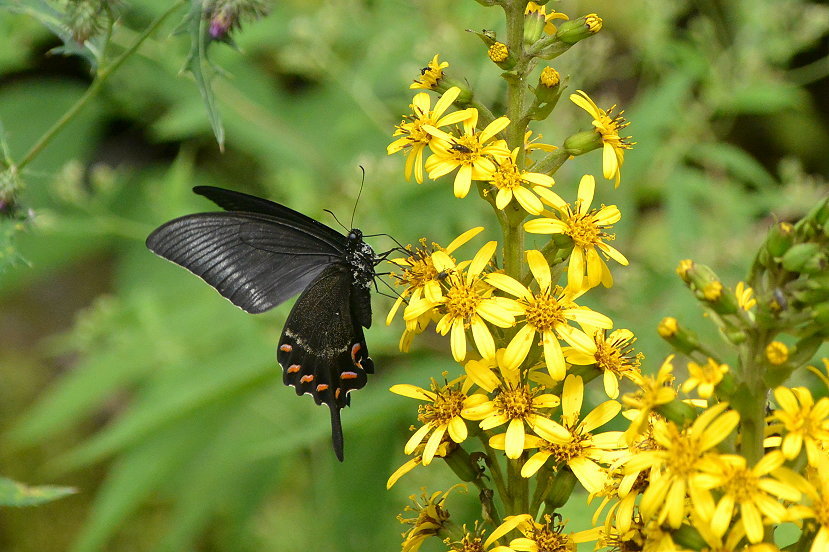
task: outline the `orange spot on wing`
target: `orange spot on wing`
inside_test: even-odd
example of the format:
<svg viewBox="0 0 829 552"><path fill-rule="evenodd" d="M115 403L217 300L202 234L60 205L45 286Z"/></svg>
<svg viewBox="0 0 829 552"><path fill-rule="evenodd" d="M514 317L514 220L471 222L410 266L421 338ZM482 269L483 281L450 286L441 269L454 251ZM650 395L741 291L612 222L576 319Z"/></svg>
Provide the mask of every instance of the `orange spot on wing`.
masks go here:
<svg viewBox="0 0 829 552"><path fill-rule="evenodd" d="M329 385L325 384L319 384L318 386L317 384L316 390L317 392L321 392L327 390L329 387Z"/></svg>
<svg viewBox="0 0 829 552"><path fill-rule="evenodd" d="M301 369L301 365L295 364L294 364L287 368L287 373L291 374L299 372Z"/></svg>
<svg viewBox="0 0 829 552"><path fill-rule="evenodd" d="M341 373L340 377L342 380L346 380L355 379L359 377L359 374L355 372L346 371Z"/></svg>
<svg viewBox="0 0 829 552"><path fill-rule="evenodd" d="M339 388L338 387L335 391L335 399L339 399L339 397L341 393L341 389Z"/></svg>
<svg viewBox="0 0 829 552"><path fill-rule="evenodd" d="M303 383L309 383L313 381L314 379L314 375L308 374L310 375L305 375L300 378L300 382Z"/></svg>
<svg viewBox="0 0 829 552"><path fill-rule="evenodd" d="M362 348L361 344L359 343L355 343L352 347L351 352L351 356L352 360L356 362L356 357L359 352Z"/></svg>
<svg viewBox="0 0 829 552"><path fill-rule="evenodd" d="M279 348L281 351L286 352L291 352L293 348L291 345L286 343L287 344L282 344Z"/></svg>

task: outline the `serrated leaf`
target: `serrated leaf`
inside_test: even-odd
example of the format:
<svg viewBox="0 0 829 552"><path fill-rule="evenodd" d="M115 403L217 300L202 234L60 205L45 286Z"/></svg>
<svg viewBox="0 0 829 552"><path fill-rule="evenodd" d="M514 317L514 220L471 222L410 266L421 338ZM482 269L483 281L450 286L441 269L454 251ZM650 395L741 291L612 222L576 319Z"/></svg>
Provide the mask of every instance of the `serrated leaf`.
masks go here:
<svg viewBox="0 0 829 552"><path fill-rule="evenodd" d="M211 41L209 35L205 29L206 21L201 17L202 9L202 0L192 0L190 13L185 17L179 29L186 29L191 38L191 48L189 52L182 71L192 74L206 107L208 118L221 151L224 151L224 129L211 85L211 80L216 73L221 73L220 69L209 61L207 54Z"/></svg>
<svg viewBox="0 0 829 552"><path fill-rule="evenodd" d="M40 486L30 486L4 477L0 477L0 506L11 506L16 507L33 506L53 501L77 492L76 488L46 485Z"/></svg>

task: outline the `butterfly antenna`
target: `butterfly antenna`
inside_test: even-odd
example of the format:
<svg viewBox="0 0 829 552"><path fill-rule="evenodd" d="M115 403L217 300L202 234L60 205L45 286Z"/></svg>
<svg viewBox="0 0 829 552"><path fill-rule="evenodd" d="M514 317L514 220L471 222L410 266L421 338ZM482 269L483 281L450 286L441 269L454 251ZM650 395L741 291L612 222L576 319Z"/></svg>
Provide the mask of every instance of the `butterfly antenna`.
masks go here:
<svg viewBox="0 0 829 552"><path fill-rule="evenodd" d="M334 212L329 209L324 209L324 212L326 212L330 214L334 219L342 228L346 230L346 232L350 231L350 228L348 228L340 222L336 215L335 216Z"/></svg>
<svg viewBox="0 0 829 552"><path fill-rule="evenodd" d="M366 173L365 168L360 164L360 168L362 172L361 186L359 190L358 195L353 208L351 220L351 227L353 228L354 219L356 212L356 210L364 185Z"/></svg>

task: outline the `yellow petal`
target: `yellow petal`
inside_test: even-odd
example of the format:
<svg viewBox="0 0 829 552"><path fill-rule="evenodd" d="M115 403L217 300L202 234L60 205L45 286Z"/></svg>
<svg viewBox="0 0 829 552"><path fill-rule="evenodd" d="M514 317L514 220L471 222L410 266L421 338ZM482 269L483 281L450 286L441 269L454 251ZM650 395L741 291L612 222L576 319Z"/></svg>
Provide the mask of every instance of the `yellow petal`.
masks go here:
<svg viewBox="0 0 829 552"><path fill-rule="evenodd" d="M415 449L422 441L427 433L432 429L431 424L427 423L419 428L408 440L404 447L404 451L407 455L412 453Z"/></svg>
<svg viewBox="0 0 829 552"><path fill-rule="evenodd" d="M583 381L580 376L569 374L566 378L564 382L561 399L562 403L562 412L565 419L569 422L576 420L579 416L583 400L584 390Z"/></svg>
<svg viewBox="0 0 829 552"><path fill-rule="evenodd" d="M505 351L502 359L503 367L508 370L515 370L519 368L526 358L534 341L536 330L528 324L525 324L516 334L510 342Z"/></svg>
<svg viewBox="0 0 829 552"><path fill-rule="evenodd" d="M461 92L460 88L453 86L446 90L437 102L434 109L433 113L435 117L440 117L444 111L449 108Z"/></svg>
<svg viewBox="0 0 829 552"><path fill-rule="evenodd" d="M508 458L513 459L519 458L523 452L524 448L524 422L519 419L511 419L506 432L505 443L505 452Z"/></svg>
<svg viewBox="0 0 829 552"><path fill-rule="evenodd" d="M513 195L511 190L504 188L499 189L496 195L496 208L501 210L505 209L512 199Z"/></svg>
<svg viewBox="0 0 829 552"><path fill-rule="evenodd" d="M473 278L478 276L482 272L489 262L497 248L497 241L490 241L481 248L476 254L468 268L466 276L467 283L471 283Z"/></svg>
<svg viewBox="0 0 829 552"><path fill-rule="evenodd" d="M553 332L545 331L542 337L545 362L550 376L556 381L563 380L566 374L566 367L561 347Z"/></svg>
<svg viewBox="0 0 829 552"><path fill-rule="evenodd" d="M391 392L411 398L422 400L434 401L436 397L436 394L432 392L416 386L408 384L395 384L390 389Z"/></svg>
<svg viewBox="0 0 829 552"><path fill-rule="evenodd" d="M522 477L528 478L531 477L541 468L551 455L551 453L544 451L539 451L532 455L522 467L521 472Z"/></svg>
<svg viewBox="0 0 829 552"><path fill-rule="evenodd" d="M492 273L487 275L485 279L488 283L502 291L503 291L517 297L530 297L532 294L525 286L513 278L503 273Z"/></svg>
<svg viewBox="0 0 829 552"><path fill-rule="evenodd" d="M435 429L431 436L429 438L424 448L422 462L424 466L430 464L446 431L446 427L442 426Z"/></svg>
<svg viewBox="0 0 829 552"><path fill-rule="evenodd" d="M513 190L513 195L520 205L530 214L537 215L543 211L543 205L538 197L526 188L519 186Z"/></svg>
<svg viewBox="0 0 829 552"><path fill-rule="evenodd" d="M479 142L484 143L509 125L510 121L507 117L502 116L491 122L479 135Z"/></svg>
<svg viewBox="0 0 829 552"><path fill-rule="evenodd" d="M567 225L563 222L557 219L551 218L540 218L527 221L524 225L524 230L529 233L546 234L558 234L565 233L568 229Z"/></svg>
<svg viewBox="0 0 829 552"><path fill-rule="evenodd" d="M455 416L450 421L448 425L448 432L451 439L457 443L462 443L467 438L468 434L466 423L461 417Z"/></svg>
<svg viewBox="0 0 829 552"><path fill-rule="evenodd" d="M510 516L506 518L502 524L494 530L484 543L484 549L487 549L491 544L511 531L522 523L532 521L532 516L525 514Z"/></svg>
<svg viewBox="0 0 829 552"><path fill-rule="evenodd" d="M464 198L468 193L471 185L472 175L472 166L466 164L461 165L456 175L453 188L455 197L460 198ZM434 178L431 174L430 172L430 178Z"/></svg>
<svg viewBox="0 0 829 552"><path fill-rule="evenodd" d="M614 180L618 177L619 169L619 161L616 152L611 144L605 141L603 148L603 175L605 179Z"/></svg>
<svg viewBox="0 0 829 552"><path fill-rule="evenodd" d="M568 466L573 473L588 492L593 493L601 491L604 485L606 478L603 474L599 466L593 461L583 457L575 457L568 462Z"/></svg>
<svg viewBox="0 0 829 552"><path fill-rule="evenodd" d="M474 316L470 324L474 341L477 349L483 358L490 358L495 356L495 342L489 330L486 325L480 317Z"/></svg>
<svg viewBox="0 0 829 552"><path fill-rule="evenodd" d="M462 362L466 356L466 339L464 325L463 321L459 319L455 319L451 327L450 340L451 349L456 362Z"/></svg>
<svg viewBox="0 0 829 552"><path fill-rule="evenodd" d="M549 264L541 252L537 250L528 250L526 254L529 267L536 281L539 285L541 291L545 291L551 289L551 274Z"/></svg>
<svg viewBox="0 0 829 552"><path fill-rule="evenodd" d="M585 270L584 251L581 247L576 246L572 250L568 266L568 271L567 276L568 280L568 288L581 290L585 287L584 274Z"/></svg>
<svg viewBox="0 0 829 552"><path fill-rule="evenodd" d="M590 432L599 427L607 423L615 417L621 411L621 403L611 400L602 403L593 409L581 422L580 427L586 432Z"/></svg>
<svg viewBox="0 0 829 552"><path fill-rule="evenodd" d="M445 249L446 253L452 253L456 249L470 240L482 231L483 231L485 227L479 226L466 231L453 240Z"/></svg>
<svg viewBox="0 0 829 552"><path fill-rule="evenodd" d="M412 459L411 459L405 463L392 474L387 481L386 488L389 489L404 475L410 471L422 462L422 457L417 457Z"/></svg>
<svg viewBox="0 0 829 552"><path fill-rule="evenodd" d="M577 194L578 208L578 213L583 215L588 213L593 199L595 187L595 178L591 175L585 175L581 178Z"/></svg>

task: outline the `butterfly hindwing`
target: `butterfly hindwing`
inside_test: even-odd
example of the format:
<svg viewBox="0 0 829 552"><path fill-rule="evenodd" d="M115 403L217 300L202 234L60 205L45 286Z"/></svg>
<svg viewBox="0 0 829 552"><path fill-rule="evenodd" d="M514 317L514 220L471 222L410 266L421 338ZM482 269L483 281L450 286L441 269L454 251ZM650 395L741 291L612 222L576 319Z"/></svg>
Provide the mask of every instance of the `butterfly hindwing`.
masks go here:
<svg viewBox="0 0 829 552"><path fill-rule="evenodd" d="M367 373L373 373L373 362L369 356L362 327L354 317L355 301L360 299L352 294L351 275L348 265L336 264L326 268L315 281L311 283L296 302L285 324L279 344L277 358L283 369L283 380L285 384L295 387L297 394L310 394L317 404L325 403L331 409L332 425L332 437L336 454L342 460L343 453L342 432L339 420L339 410L348 405L350 391L362 388L367 382Z"/></svg>
<svg viewBox="0 0 829 552"><path fill-rule="evenodd" d="M233 303L248 312L259 313L270 309L299 293L328 265L342 257L343 252L329 243L265 215L242 212L218 212L191 215L175 219L157 229L147 238L147 247L157 254L186 268L203 279Z"/></svg>

